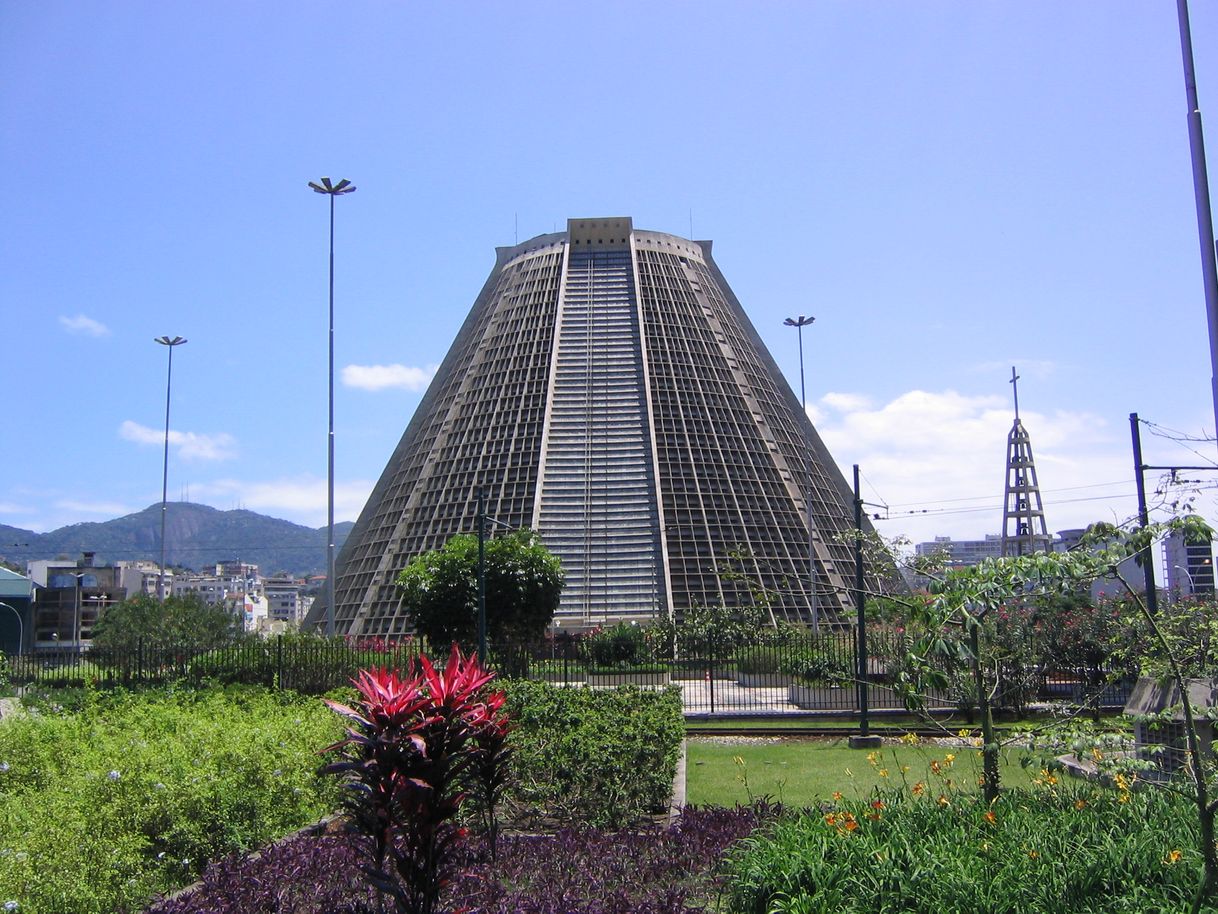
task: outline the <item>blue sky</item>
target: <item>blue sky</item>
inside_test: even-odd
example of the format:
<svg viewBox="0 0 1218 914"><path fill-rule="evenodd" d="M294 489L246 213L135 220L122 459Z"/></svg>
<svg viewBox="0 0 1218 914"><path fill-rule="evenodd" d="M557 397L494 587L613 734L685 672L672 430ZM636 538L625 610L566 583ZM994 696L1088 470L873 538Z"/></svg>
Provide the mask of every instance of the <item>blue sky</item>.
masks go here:
<svg viewBox="0 0 1218 914"><path fill-rule="evenodd" d="M870 499L895 506L884 534L973 536L999 531L1012 364L1019 366L1021 410L1035 449L1050 530L1128 516L1134 508L1128 413L1193 436L1213 436L1214 419L1175 4L1160 2L620 2L615 4L124 2L53 3L8 0L0 9L0 170L8 177L0 240L8 417L0 461L0 523L39 530L136 511L160 500L166 350L152 341L163 333L190 339L175 354L169 497L250 509L319 527L325 522L327 202L305 186L322 175L351 178L360 190L338 201L336 309L338 519L354 519L493 264L494 247L564 227L568 217L628 215L641 227L714 240L717 261L786 374L798 385L797 341L784 316L815 315L805 336L810 411L844 471L860 462ZM1209 115L1211 172L1218 185L1218 3L1193 1L1193 29L1201 106ZM1150 463L1213 463L1214 444L1183 445L1147 434ZM1200 492L1197 507L1216 516L1213 492Z"/></svg>

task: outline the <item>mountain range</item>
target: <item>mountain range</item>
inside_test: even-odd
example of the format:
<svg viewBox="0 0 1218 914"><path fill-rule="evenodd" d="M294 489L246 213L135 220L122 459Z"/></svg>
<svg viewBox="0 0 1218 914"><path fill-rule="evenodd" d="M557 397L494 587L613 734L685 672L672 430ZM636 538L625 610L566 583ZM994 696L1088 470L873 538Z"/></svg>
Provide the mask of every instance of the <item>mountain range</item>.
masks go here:
<svg viewBox="0 0 1218 914"><path fill-rule="evenodd" d="M165 519L166 565L201 570L212 568L218 561L240 561L258 565L263 575L286 572L299 577L326 572L326 528L311 528L246 510L222 510L199 504L176 502L168 504ZM160 560L161 506L158 502L141 511L104 522L72 524L43 534L0 524L0 558L23 570L27 560L79 558L82 552L94 552L97 564L110 564L123 560ZM341 547L353 524L347 521L335 525L336 547Z"/></svg>

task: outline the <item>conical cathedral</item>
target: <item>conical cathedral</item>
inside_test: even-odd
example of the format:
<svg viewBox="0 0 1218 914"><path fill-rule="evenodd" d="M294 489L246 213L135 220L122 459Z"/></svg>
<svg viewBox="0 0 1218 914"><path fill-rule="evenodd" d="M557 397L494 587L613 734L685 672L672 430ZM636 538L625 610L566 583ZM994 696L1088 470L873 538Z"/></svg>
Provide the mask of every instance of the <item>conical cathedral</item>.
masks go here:
<svg viewBox="0 0 1218 914"><path fill-rule="evenodd" d="M396 635L410 630L393 579L415 554L442 546L452 534L476 532L480 487L495 529L532 527L563 563L567 582L555 625L574 630L606 622L674 617L697 605L754 606L760 587L775 618L831 624L853 618L852 493L712 258L711 243L634 229L629 217L569 220L568 229L497 250L496 264L338 556L334 607L337 632ZM720 572L734 553L743 579L725 579ZM309 617L312 624L325 616L320 600Z"/></svg>

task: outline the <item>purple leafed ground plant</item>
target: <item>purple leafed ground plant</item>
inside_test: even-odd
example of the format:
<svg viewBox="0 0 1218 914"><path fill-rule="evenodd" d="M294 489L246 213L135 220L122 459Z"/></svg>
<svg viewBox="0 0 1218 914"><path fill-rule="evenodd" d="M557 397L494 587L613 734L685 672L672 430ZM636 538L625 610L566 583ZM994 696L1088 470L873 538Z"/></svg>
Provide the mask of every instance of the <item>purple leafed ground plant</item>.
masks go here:
<svg viewBox="0 0 1218 914"><path fill-rule="evenodd" d="M501 835L495 863L482 839L470 839L457 862L458 874L444 890L439 910L482 914L693 914L707 910L719 893L715 870L727 847L753 830L771 811L761 806L741 809L690 808L670 827L608 832L593 830L559 832L552 836ZM303 837L278 844L255 859L235 858L211 867L198 891L151 908L149 914L370 914L377 911L376 895L359 870L365 858L347 837Z"/></svg>

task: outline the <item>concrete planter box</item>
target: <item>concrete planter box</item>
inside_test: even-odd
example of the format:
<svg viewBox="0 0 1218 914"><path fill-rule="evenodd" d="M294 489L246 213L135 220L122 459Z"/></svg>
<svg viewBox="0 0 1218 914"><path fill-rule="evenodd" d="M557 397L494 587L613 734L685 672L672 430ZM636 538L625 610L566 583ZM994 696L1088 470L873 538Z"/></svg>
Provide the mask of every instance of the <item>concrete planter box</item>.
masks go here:
<svg viewBox="0 0 1218 914"><path fill-rule="evenodd" d="M669 671L627 671L603 673L589 671L587 675L587 685L591 687L610 687L627 685L642 686L664 686L669 684L671 680Z"/></svg>
<svg viewBox="0 0 1218 914"><path fill-rule="evenodd" d="M767 672L765 673L738 673L736 679L738 686L749 688L786 688L792 685L790 674L778 672Z"/></svg>
<svg viewBox="0 0 1218 914"><path fill-rule="evenodd" d="M811 710L852 710L856 703L854 690L824 685L804 685L793 682L788 688L788 700L799 708Z"/></svg>

